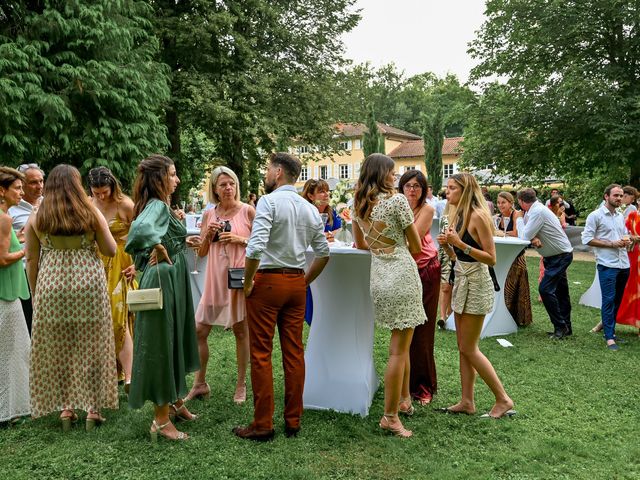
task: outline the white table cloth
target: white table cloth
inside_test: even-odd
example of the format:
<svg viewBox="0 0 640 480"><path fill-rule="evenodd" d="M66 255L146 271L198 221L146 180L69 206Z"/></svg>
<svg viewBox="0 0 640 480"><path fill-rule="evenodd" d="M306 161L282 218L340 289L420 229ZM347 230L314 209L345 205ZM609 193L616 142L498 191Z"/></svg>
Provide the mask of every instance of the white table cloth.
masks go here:
<svg viewBox="0 0 640 480"><path fill-rule="evenodd" d="M306 371L303 402L306 409L327 409L366 416L379 383L373 360L374 318L372 301L370 295L370 252L346 246L331 245L331 259L321 274L311 285L314 306L313 317L305 353ZM307 252L307 265L313 260L313 252Z"/></svg>
<svg viewBox="0 0 640 480"><path fill-rule="evenodd" d="M493 310L485 316L484 323L481 332L481 338L493 336L504 335L517 332L517 325L506 306L504 298L504 289L506 278L510 268L518 254L530 243L527 241L512 237L494 237L497 263L494 267L496 277L500 286L500 291L495 293ZM446 328L450 330L455 330L454 314L451 314L446 323Z"/></svg>
<svg viewBox="0 0 640 480"><path fill-rule="evenodd" d="M599 277L597 267L597 263L596 266L594 279L590 287L581 297L578 304L600 309L602 300L601 295L601 291L599 281Z"/></svg>

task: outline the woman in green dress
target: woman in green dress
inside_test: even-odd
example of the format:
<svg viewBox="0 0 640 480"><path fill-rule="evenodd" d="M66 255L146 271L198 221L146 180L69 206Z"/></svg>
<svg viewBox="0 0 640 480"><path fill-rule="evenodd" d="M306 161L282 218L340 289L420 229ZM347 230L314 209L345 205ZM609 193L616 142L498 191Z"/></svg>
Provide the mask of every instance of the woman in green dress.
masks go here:
<svg viewBox="0 0 640 480"><path fill-rule="evenodd" d="M190 421L196 418L186 407L182 398L188 391L185 378L187 373L200 370L189 275L185 255L186 228L173 214L167 202L179 183L174 164L170 158L159 155L152 155L140 163L133 190L134 206L134 218L124 250L134 256L136 269L142 273L139 289L161 288L163 296L163 309L138 312L134 328L134 352L129 404L133 408L141 408L147 399L155 403L155 416L150 431L153 442L160 435L171 440L183 440L189 437L183 432L178 432L168 416L173 413L175 420Z"/></svg>

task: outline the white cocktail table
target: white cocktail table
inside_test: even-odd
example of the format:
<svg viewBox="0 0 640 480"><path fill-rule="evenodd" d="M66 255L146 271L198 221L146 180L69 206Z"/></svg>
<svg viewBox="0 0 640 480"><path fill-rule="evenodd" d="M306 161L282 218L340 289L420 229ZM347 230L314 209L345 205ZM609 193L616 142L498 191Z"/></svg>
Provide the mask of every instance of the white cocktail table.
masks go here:
<svg viewBox="0 0 640 480"><path fill-rule="evenodd" d="M500 291L495 293L493 310L485 316L484 323L481 332L481 338L493 336L504 335L517 332L517 325L506 306L504 298L504 289L506 278L510 268L518 254L530 243L515 237L494 237L497 263L494 267L496 277L500 286ZM449 330L455 330L455 324L453 312L446 321L446 328Z"/></svg>
<svg viewBox="0 0 640 480"><path fill-rule="evenodd" d="M370 295L370 252L346 246L331 246L331 258L323 272L311 285L314 310L305 352L306 371L303 400L304 408L311 409L332 410L366 416L379 383L373 360L374 318L372 301ZM307 251L307 266L313 260L313 252Z"/></svg>
<svg viewBox="0 0 640 480"><path fill-rule="evenodd" d="M594 279L591 285L587 291L582 295L579 301L579 304L591 307L600 309L602 304L602 298L601 290L599 282L599 277L597 267L597 263L596 266Z"/></svg>

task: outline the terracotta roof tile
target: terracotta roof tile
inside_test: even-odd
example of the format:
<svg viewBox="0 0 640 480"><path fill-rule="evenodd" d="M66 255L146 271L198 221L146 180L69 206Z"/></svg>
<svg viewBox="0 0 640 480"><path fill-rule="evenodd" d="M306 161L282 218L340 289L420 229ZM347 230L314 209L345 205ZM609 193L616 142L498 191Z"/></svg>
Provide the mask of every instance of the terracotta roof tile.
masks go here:
<svg viewBox="0 0 640 480"><path fill-rule="evenodd" d="M345 137L355 137L362 136L368 129L365 124L359 123L340 123L336 125L337 133ZM388 125L381 122L377 122L379 132L386 135L416 140L421 138L420 136Z"/></svg>
<svg viewBox="0 0 640 480"><path fill-rule="evenodd" d="M397 158L420 157L424 156L424 144L423 140L405 141L399 145L392 151L388 155L393 158ZM465 138L463 137L453 137L449 138L445 138L443 145L443 155L454 155L462 153L462 148L459 143Z"/></svg>

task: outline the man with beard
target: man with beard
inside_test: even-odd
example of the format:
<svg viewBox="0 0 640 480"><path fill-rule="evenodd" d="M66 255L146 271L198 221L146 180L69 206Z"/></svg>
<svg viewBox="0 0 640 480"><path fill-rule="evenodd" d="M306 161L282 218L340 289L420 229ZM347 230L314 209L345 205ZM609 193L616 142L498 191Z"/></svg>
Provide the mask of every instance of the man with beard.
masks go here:
<svg viewBox="0 0 640 480"><path fill-rule="evenodd" d="M15 231L20 242L24 244L24 228L31 214L36 211L41 201L44 187L44 173L37 164L32 163L20 165L16 170L25 175L25 180L23 184L24 197L19 204L9 209L8 213L12 218L12 226ZM21 299L22 307L29 333L31 335L32 317L32 299L31 297L26 300Z"/></svg>
<svg viewBox="0 0 640 480"><path fill-rule="evenodd" d="M630 271L630 264L626 248L631 242L625 226L624 217L617 209L621 206L624 192L621 186L616 184L611 184L604 190L604 203L587 217L586 224L582 234L582 244L594 247L600 287L602 296L601 317L606 342L608 350L617 351L619 347L616 342L615 329L616 318Z"/></svg>
<svg viewBox="0 0 640 480"><path fill-rule="evenodd" d="M262 441L272 440L274 436L273 419L274 403L272 367L272 347L275 328L277 324L283 359L285 383L285 433L287 437L296 436L300 429L305 369L302 336L306 297L306 288L323 270L329 259L329 247L323 232L324 225L317 209L297 193L294 185L300 173L301 163L295 156L285 153L276 153L271 156L264 182L266 195L261 197L256 207L256 213L246 251L244 291L246 297L247 315L250 339L251 376L254 401L254 421L246 427L237 427L232 430L240 438ZM310 244L316 257L305 274L305 252Z"/></svg>

